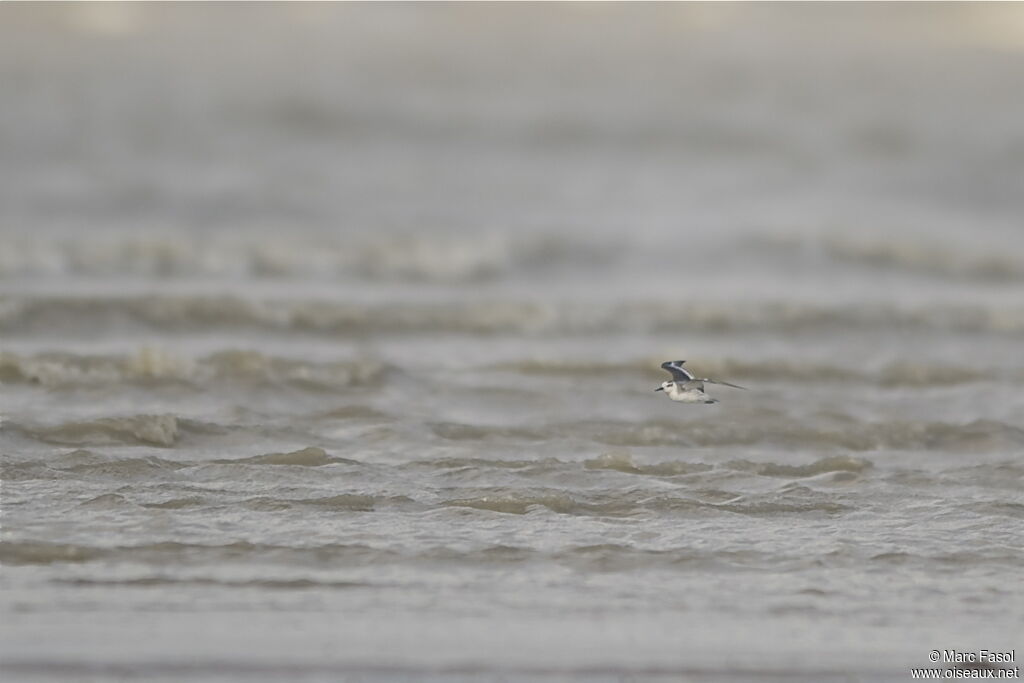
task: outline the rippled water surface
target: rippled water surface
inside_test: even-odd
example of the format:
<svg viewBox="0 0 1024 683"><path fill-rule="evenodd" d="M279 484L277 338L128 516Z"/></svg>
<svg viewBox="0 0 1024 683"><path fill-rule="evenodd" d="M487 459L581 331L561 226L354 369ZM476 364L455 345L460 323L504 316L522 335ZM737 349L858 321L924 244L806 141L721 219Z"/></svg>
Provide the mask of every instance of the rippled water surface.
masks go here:
<svg viewBox="0 0 1024 683"><path fill-rule="evenodd" d="M1024 27L1019 6L390 5L142 6L0 6L0 340L2 492L0 670L5 680L596 680L906 681L934 649L1023 651L1024 483L1024 88ZM694 372L748 387L707 386L718 405L675 405L656 392L664 359L685 358Z"/></svg>

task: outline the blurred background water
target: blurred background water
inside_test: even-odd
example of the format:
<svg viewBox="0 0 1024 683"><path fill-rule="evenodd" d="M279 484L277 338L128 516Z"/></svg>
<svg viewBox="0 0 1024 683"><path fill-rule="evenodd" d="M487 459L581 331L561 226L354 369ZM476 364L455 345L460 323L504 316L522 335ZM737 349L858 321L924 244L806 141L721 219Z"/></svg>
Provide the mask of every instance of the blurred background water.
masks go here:
<svg viewBox="0 0 1024 683"><path fill-rule="evenodd" d="M0 661L5 680L902 680L934 650L1020 647L1024 557L1024 231L1024 8L1017 4L83 4L0 5L0 452L3 456ZM677 406L654 392L666 359L686 358L695 372L747 385L747 392L712 386L717 406Z"/></svg>

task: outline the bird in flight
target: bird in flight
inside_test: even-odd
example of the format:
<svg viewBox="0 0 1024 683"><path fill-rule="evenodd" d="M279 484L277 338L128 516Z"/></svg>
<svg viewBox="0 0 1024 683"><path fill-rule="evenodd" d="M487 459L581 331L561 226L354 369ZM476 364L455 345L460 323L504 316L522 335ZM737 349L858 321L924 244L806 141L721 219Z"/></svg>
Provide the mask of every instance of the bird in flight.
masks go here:
<svg viewBox="0 0 1024 683"><path fill-rule="evenodd" d="M669 372L672 376L672 380L663 382L655 391L663 391L671 400L686 403L718 403L717 399L712 398L704 392L704 383L718 384L739 389L746 388L728 382L706 378L697 378L690 371L683 367L685 361L680 360L662 362L661 367Z"/></svg>

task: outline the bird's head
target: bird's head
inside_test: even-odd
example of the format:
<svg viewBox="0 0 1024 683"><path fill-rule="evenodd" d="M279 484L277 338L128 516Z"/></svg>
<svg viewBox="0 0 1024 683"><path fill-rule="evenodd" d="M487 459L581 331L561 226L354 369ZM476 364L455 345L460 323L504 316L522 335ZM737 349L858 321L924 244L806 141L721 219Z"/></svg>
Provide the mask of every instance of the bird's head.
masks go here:
<svg viewBox="0 0 1024 683"><path fill-rule="evenodd" d="M674 384L670 381L665 381L654 391L664 391L668 389Z"/></svg>

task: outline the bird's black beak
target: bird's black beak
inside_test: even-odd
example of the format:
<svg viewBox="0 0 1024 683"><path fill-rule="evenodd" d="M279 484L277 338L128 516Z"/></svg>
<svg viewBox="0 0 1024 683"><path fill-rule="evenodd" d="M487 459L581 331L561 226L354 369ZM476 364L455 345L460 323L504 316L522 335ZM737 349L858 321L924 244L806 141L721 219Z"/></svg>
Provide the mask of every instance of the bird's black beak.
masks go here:
<svg viewBox="0 0 1024 683"><path fill-rule="evenodd" d="M659 387L654 390L655 391L663 391L664 387L659 386Z"/></svg>

